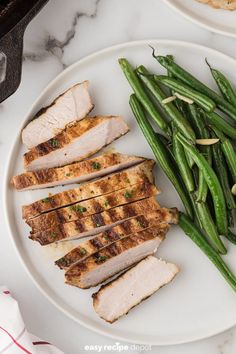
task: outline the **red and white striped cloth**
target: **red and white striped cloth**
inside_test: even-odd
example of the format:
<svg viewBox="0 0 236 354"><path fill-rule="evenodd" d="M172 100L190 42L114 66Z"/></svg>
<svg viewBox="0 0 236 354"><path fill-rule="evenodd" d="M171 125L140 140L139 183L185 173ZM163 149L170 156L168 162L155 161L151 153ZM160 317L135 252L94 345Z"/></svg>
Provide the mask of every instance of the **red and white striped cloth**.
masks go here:
<svg viewBox="0 0 236 354"><path fill-rule="evenodd" d="M26 330L25 325L23 321L17 301L12 297L9 290L5 287L0 287L0 354L62 354L64 353L49 343L42 340L32 335Z"/></svg>

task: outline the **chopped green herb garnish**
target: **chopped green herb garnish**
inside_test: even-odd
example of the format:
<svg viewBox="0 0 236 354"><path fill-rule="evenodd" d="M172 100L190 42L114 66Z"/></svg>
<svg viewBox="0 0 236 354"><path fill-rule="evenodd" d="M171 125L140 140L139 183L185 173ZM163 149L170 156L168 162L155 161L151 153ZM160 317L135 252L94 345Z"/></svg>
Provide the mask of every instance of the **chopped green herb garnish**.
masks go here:
<svg viewBox="0 0 236 354"><path fill-rule="evenodd" d="M80 205L74 205L70 206L70 209L73 211L83 213L81 212L86 212L87 210L87 208Z"/></svg>
<svg viewBox="0 0 236 354"><path fill-rule="evenodd" d="M129 179L130 178L126 178L126 183L131 183Z"/></svg>
<svg viewBox="0 0 236 354"><path fill-rule="evenodd" d="M137 220L138 225L144 228L145 227L145 223L139 220Z"/></svg>
<svg viewBox="0 0 236 354"><path fill-rule="evenodd" d="M96 263L99 263L104 261L109 257L105 255L104 256L100 256L96 259Z"/></svg>
<svg viewBox="0 0 236 354"><path fill-rule="evenodd" d="M50 236L54 241L57 237L57 233L55 232L51 232L50 235Z"/></svg>
<svg viewBox="0 0 236 354"><path fill-rule="evenodd" d="M60 146L60 142L56 139L51 139L50 141L50 145L53 147L59 147Z"/></svg>
<svg viewBox="0 0 236 354"><path fill-rule="evenodd" d="M69 173L65 173L65 176L68 177L72 174Z"/></svg>
<svg viewBox="0 0 236 354"><path fill-rule="evenodd" d="M92 165L93 169L96 169L97 170L101 168L101 164L97 162L93 162Z"/></svg>
<svg viewBox="0 0 236 354"><path fill-rule="evenodd" d="M109 206L109 202L106 200L104 204L105 207L108 207Z"/></svg>
<svg viewBox="0 0 236 354"><path fill-rule="evenodd" d="M127 190L124 194L124 197L127 198L127 199L132 197L132 193L128 191Z"/></svg>
<svg viewBox="0 0 236 354"><path fill-rule="evenodd" d="M49 197L45 197L47 198L42 199L42 202L46 203L50 202L50 198Z"/></svg>
<svg viewBox="0 0 236 354"><path fill-rule="evenodd" d="M66 266L70 265L70 263L69 259L65 258L67 257L63 257L56 262L57 264L62 266Z"/></svg>
<svg viewBox="0 0 236 354"><path fill-rule="evenodd" d="M85 248L81 247L79 248L80 252L81 255L85 255L87 252L87 250Z"/></svg>

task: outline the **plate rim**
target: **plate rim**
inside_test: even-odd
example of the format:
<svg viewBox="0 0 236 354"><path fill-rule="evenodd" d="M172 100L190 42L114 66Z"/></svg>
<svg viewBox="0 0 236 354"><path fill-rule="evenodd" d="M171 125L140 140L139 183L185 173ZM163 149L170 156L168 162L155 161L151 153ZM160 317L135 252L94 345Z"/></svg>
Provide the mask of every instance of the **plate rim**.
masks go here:
<svg viewBox="0 0 236 354"><path fill-rule="evenodd" d="M105 55L113 51L120 50L126 48L141 46L150 44L155 45L162 44L166 45L183 46L190 48L196 48L209 51L211 53L220 56L229 60L236 64L236 60L234 58L219 51L206 46L186 41L163 39L142 39L144 40L129 41L119 44L113 45L97 51L76 61L61 72L51 81L46 86L38 97L33 102L23 119L18 132L14 137L10 147L4 171L3 182L3 199L4 215L8 232L10 237L11 242L20 261L29 277L40 291L47 299L52 304L60 311L68 317L86 328L99 334L110 338L133 344L137 344L161 346L166 346L190 343L208 338L224 332L236 326L236 322L223 327L213 331L210 331L205 335L192 336L187 340L182 339L173 341L140 340L139 338L135 339L133 336L130 338L120 335L108 332L96 325L88 324L86 322L74 315L51 296L49 292L41 286L39 277L33 271L24 259L22 251L18 248L13 229L12 221L10 221L10 206L8 200L8 194L10 191L10 172L12 168L12 161L15 155L16 150L21 140L21 132L27 121L39 102L48 90L58 81L79 65L80 65L87 61L95 59L101 55Z"/></svg>
<svg viewBox="0 0 236 354"><path fill-rule="evenodd" d="M214 26L208 25L194 18L190 15L189 15L185 12L180 10L178 6L173 3L172 0L163 0L166 5L168 6L177 13L179 14L186 19L195 24L211 32L213 32L227 37L236 38L236 32L235 34L231 32L226 31L215 28ZM226 9L225 11L227 11Z"/></svg>

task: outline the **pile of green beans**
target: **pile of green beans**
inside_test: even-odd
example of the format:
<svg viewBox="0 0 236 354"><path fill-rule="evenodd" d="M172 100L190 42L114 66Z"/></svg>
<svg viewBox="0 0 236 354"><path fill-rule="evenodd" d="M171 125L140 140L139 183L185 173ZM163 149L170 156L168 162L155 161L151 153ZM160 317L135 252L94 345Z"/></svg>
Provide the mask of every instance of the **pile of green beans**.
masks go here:
<svg viewBox="0 0 236 354"><path fill-rule="evenodd" d="M208 64L211 73L220 91L220 95L208 87L176 63L171 55L163 56L156 56L152 53L155 58L167 71L167 75L160 75L149 71L142 65L136 69L124 58L119 59L119 64L133 91L129 100L130 106L140 128L151 148L158 163L177 191L187 214L180 213L179 225L183 230L201 249L216 266L234 290L236 290L236 279L223 260L222 255L227 253L227 241L236 244L236 237L230 229L234 224L234 212L236 208L235 197L232 193L232 188L236 183L236 154L235 149L236 129L230 119L236 120L236 94L231 83L220 71L213 68ZM224 118L215 109L221 110L225 114ZM165 88L169 89L171 94L167 95ZM150 118L153 122L152 126L149 122ZM155 124L159 131L155 131Z"/></svg>

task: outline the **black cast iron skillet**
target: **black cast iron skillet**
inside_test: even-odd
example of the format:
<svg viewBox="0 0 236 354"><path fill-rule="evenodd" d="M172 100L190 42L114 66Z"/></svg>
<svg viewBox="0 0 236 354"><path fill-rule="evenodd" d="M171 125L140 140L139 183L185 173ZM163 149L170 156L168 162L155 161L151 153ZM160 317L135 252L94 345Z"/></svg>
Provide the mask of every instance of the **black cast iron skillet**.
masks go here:
<svg viewBox="0 0 236 354"><path fill-rule="evenodd" d="M23 36L27 25L48 1L49 0L0 0L0 69L1 73L0 78L0 102L4 101L8 97L16 91L20 83L21 78L23 46Z"/></svg>

